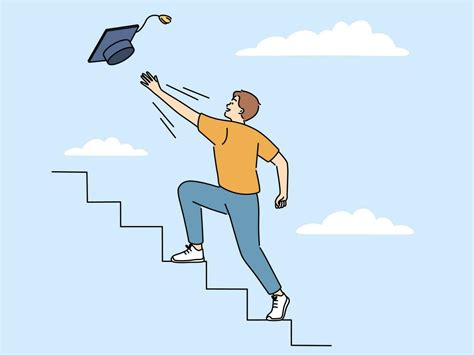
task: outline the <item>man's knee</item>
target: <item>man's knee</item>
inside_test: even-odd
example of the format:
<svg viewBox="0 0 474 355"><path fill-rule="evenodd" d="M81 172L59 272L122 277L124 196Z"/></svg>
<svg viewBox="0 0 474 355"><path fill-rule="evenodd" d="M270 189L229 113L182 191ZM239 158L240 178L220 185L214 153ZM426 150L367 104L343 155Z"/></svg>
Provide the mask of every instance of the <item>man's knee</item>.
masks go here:
<svg viewBox="0 0 474 355"><path fill-rule="evenodd" d="M250 266L252 266L259 263L260 259L264 259L264 257L261 249L258 245L254 247L248 248L240 248L240 253L245 262Z"/></svg>
<svg viewBox="0 0 474 355"><path fill-rule="evenodd" d="M192 181L184 181L179 185L177 191L178 191L178 195L181 199L181 197L189 195L194 189L196 182Z"/></svg>

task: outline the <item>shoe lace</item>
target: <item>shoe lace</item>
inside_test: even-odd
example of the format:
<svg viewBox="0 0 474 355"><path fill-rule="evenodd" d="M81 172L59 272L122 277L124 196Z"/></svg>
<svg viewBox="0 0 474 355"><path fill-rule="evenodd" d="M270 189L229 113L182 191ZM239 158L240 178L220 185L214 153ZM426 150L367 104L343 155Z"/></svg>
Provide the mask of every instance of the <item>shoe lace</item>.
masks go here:
<svg viewBox="0 0 474 355"><path fill-rule="evenodd" d="M186 250L184 251L184 255L186 255L190 253L191 253L192 249L191 250L192 246L191 244L188 245L186 245Z"/></svg>
<svg viewBox="0 0 474 355"><path fill-rule="evenodd" d="M278 296L274 295L272 295L273 302L273 306L271 307L275 308L278 308Z"/></svg>

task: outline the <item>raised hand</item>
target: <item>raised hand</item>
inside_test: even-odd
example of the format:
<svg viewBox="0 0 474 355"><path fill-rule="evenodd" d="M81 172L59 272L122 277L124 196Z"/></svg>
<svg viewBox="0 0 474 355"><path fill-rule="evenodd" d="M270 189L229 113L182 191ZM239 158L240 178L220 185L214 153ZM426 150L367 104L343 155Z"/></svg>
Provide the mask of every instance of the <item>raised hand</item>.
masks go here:
<svg viewBox="0 0 474 355"><path fill-rule="evenodd" d="M141 75L141 79L140 83L146 87L154 93L158 95L162 90L157 76L156 75L152 75L151 73L147 71L146 73L142 73Z"/></svg>

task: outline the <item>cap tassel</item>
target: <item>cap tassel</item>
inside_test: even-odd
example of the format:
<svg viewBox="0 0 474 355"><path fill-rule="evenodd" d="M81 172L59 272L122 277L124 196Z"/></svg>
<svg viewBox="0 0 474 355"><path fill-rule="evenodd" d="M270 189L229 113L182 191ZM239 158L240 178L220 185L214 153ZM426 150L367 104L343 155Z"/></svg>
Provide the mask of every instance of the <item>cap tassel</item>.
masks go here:
<svg viewBox="0 0 474 355"><path fill-rule="evenodd" d="M142 30L149 18L154 17L158 17L161 23L166 25L170 23L172 19L171 16L163 14L160 15L154 14L147 17L142 25L136 32L138 32Z"/></svg>

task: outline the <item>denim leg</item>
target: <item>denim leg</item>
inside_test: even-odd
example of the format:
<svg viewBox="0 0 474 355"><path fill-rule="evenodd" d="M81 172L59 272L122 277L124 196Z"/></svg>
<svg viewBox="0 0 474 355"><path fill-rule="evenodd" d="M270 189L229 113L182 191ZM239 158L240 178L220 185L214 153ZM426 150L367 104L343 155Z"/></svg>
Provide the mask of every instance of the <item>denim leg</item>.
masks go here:
<svg viewBox="0 0 474 355"><path fill-rule="evenodd" d="M232 195L226 200L226 205L240 253L246 263L253 272L268 293L272 294L279 290L281 286L260 246L259 231L259 207L257 194L249 195L234 194L227 191L227 193Z"/></svg>
<svg viewBox="0 0 474 355"><path fill-rule="evenodd" d="M193 244L201 244L203 240L202 207L204 207L217 212L227 214L225 207L225 194L222 188L206 183L194 181L184 181L178 188L178 195L185 224L188 241Z"/></svg>

